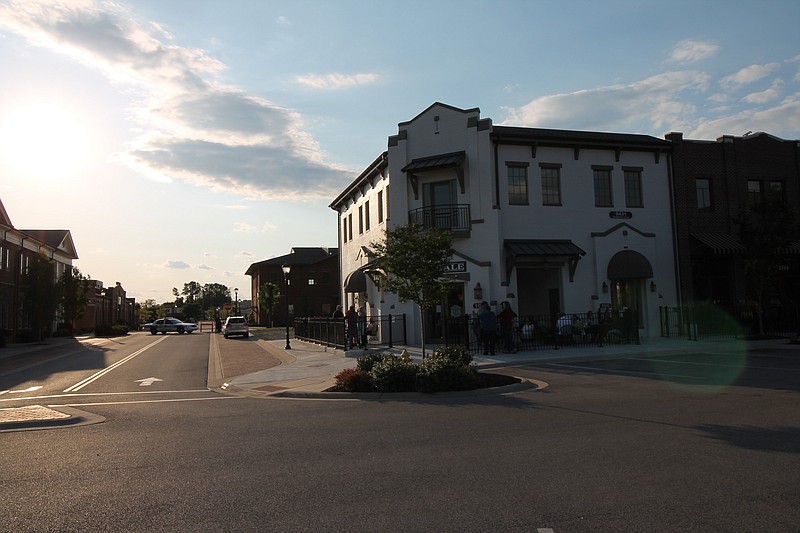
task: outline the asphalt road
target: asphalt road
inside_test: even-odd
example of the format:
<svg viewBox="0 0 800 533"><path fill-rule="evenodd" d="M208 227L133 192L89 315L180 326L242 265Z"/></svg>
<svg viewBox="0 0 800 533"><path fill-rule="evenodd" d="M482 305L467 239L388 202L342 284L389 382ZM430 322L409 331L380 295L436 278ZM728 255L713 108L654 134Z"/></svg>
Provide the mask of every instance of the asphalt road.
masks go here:
<svg viewBox="0 0 800 533"><path fill-rule="evenodd" d="M14 388L39 383L48 394L64 396L47 402L76 405L106 418L104 423L80 427L0 434L0 469L5 502L0 508L1 529L17 531L542 531L798 531L800 524L797 502L800 472L799 356L793 353L701 356L623 361L569 362L495 370L548 382L546 390L503 396L467 396L404 401L306 400L232 397L204 390L209 336L196 334L166 337L134 336L122 347L104 347L75 361L78 368L39 366L39 376L14 377ZM60 392L139 351L143 351L73 393ZM152 377L163 379L144 386L139 380ZM12 378L0 378L0 390Z"/></svg>

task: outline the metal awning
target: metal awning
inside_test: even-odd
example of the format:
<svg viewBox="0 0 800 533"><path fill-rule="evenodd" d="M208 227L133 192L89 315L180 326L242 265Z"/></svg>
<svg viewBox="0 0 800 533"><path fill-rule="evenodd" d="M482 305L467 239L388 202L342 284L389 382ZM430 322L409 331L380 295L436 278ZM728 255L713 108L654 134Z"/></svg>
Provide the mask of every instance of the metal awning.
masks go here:
<svg viewBox="0 0 800 533"><path fill-rule="evenodd" d="M366 292L366 276L363 269L358 269L348 274L345 280L345 292L352 293L357 293Z"/></svg>
<svg viewBox="0 0 800 533"><path fill-rule="evenodd" d="M418 174L429 171L451 168L455 169L460 188L460 192L464 195L465 189L463 165L466 158L466 151L455 152L414 159L400 170L408 175L414 193L415 199L418 199Z"/></svg>
<svg viewBox="0 0 800 533"><path fill-rule="evenodd" d="M579 259L587 253L570 240L504 240L504 246L506 261L507 278L510 278L511 269L522 264L539 264L546 263L551 259L567 259L569 266L569 278L571 283L574 279L574 275Z"/></svg>
<svg viewBox="0 0 800 533"><path fill-rule="evenodd" d="M638 252L631 250L623 250L615 254L608 263L607 272L608 279L616 281L624 281L633 279L648 278L653 278L653 272L652 266L646 257Z"/></svg>
<svg viewBox="0 0 800 533"><path fill-rule="evenodd" d="M411 172L420 172L460 166L462 165L466 157L465 151L461 151L450 153L437 155L414 159L407 165L400 170L404 173Z"/></svg>
<svg viewBox="0 0 800 533"><path fill-rule="evenodd" d="M746 249L734 236L724 233L692 233L691 236L705 246L712 250L716 254L722 254L735 255L744 253Z"/></svg>

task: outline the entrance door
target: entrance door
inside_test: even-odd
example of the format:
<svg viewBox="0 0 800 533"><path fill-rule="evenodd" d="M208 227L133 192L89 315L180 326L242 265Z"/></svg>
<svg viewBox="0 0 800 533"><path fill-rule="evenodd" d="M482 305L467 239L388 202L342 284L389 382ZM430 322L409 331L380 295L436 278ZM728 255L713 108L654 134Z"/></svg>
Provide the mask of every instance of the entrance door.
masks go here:
<svg viewBox="0 0 800 533"><path fill-rule="evenodd" d="M620 310L624 308L632 309L636 309L638 327L643 327L644 322L643 318L644 306L644 301L645 279L631 279L623 281L612 281L612 289L611 294L612 306L616 309Z"/></svg>
<svg viewBox="0 0 800 533"><path fill-rule="evenodd" d="M464 316L466 311L464 307L464 282L453 282L444 300L438 305L426 311L426 341L433 341L442 342L446 340L449 344L458 343L463 327L462 323L466 324Z"/></svg>

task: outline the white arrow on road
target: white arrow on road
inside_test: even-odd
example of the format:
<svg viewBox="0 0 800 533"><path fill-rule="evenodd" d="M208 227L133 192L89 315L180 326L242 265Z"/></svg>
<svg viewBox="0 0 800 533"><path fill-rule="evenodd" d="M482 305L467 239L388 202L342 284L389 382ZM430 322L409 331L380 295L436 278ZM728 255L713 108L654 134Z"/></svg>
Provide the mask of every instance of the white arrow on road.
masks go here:
<svg viewBox="0 0 800 533"><path fill-rule="evenodd" d="M16 390L10 390L0 391L0 394L15 393L19 393L34 392L44 387L42 386L33 386L26 389Z"/></svg>
<svg viewBox="0 0 800 533"><path fill-rule="evenodd" d="M155 382L160 381L164 381L160 379L155 377L151 377L147 378L134 381L140 383L140 386L150 386Z"/></svg>

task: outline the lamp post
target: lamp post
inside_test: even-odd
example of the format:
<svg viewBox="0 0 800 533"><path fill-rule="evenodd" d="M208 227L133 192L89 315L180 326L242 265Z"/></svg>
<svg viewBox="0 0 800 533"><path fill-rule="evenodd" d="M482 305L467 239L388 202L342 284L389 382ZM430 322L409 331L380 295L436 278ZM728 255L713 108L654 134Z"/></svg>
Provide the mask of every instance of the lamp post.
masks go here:
<svg viewBox="0 0 800 533"><path fill-rule="evenodd" d="M289 304L288 295L289 275L291 270L291 266L287 264L282 264L282 270L284 275L285 289L285 295L286 323L286 344L285 349L287 350L291 349L290 343L289 324L290 323L289 316Z"/></svg>
<svg viewBox="0 0 800 533"><path fill-rule="evenodd" d="M239 314L238 297L238 288L236 288L234 289L235 293L235 314L237 315Z"/></svg>

